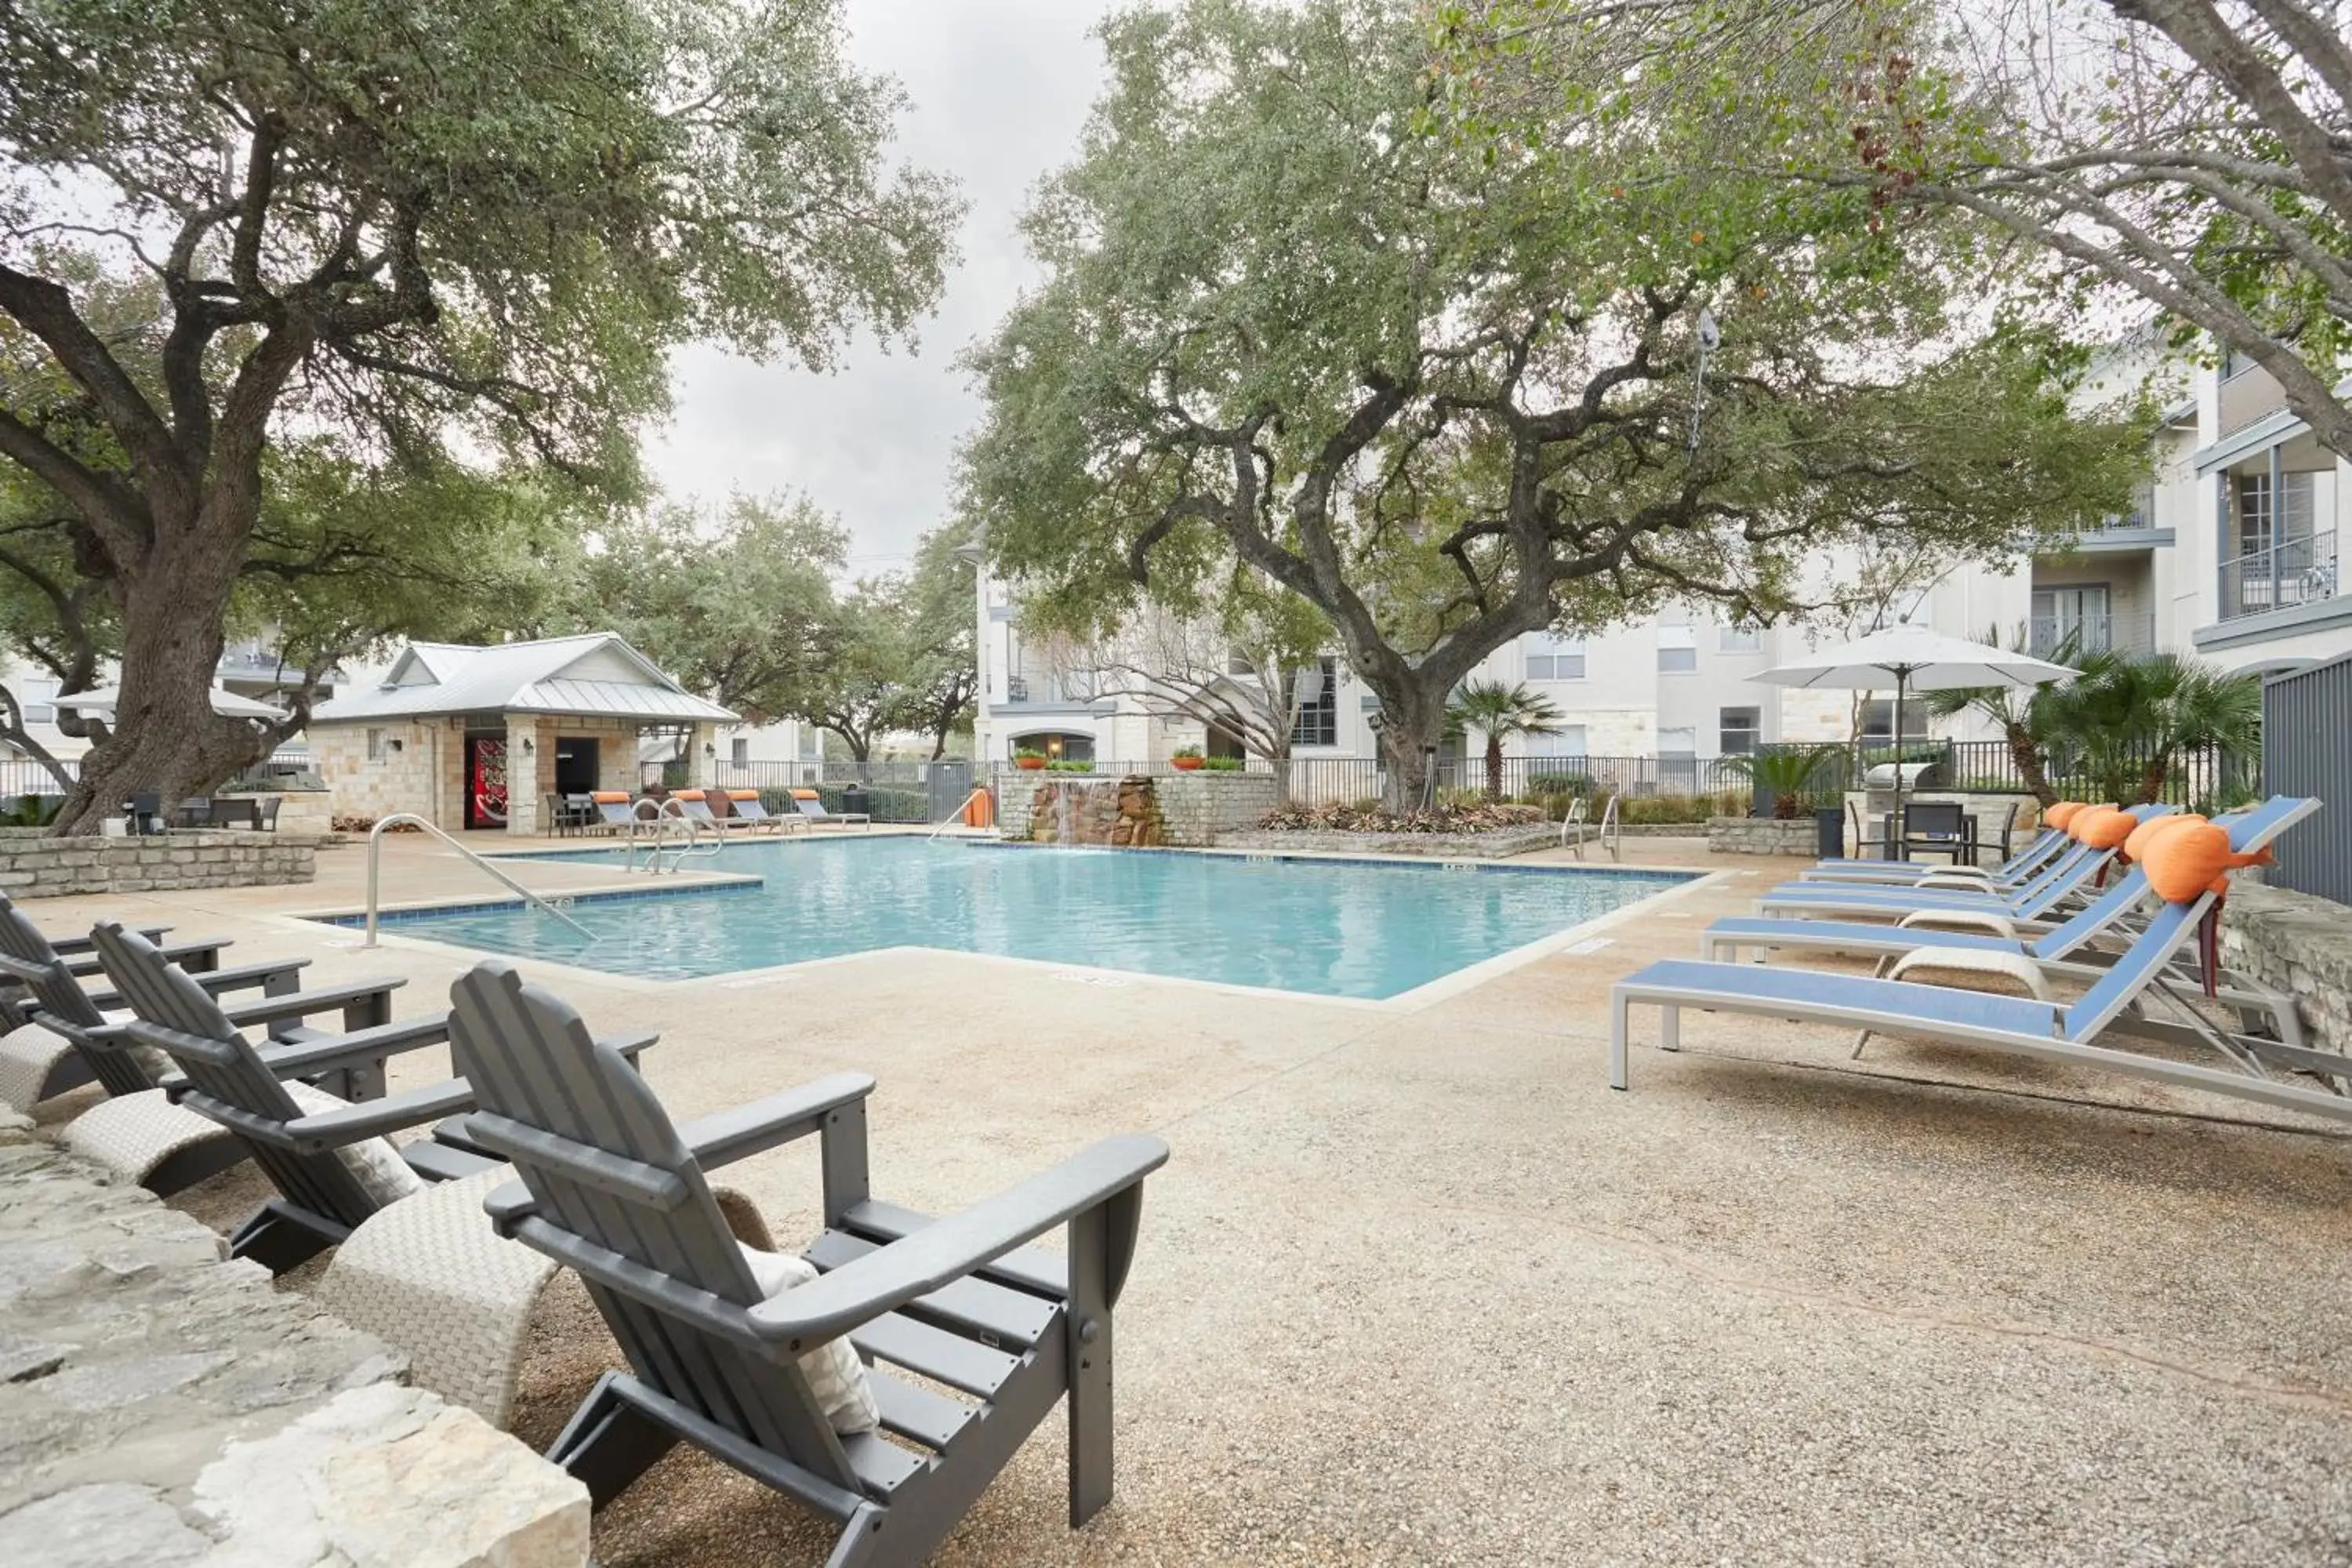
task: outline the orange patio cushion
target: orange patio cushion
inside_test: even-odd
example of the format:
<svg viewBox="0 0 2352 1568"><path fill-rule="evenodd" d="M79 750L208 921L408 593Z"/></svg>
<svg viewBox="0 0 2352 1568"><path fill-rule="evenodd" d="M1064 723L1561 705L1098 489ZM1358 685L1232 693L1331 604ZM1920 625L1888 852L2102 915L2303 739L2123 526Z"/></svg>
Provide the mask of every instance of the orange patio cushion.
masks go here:
<svg viewBox="0 0 2352 1568"><path fill-rule="evenodd" d="M2043 820L2049 826L2062 830L2066 829L2074 816L2084 809L2085 803L2069 800L2063 800L2053 805L2044 814Z"/></svg>
<svg viewBox="0 0 2352 1568"><path fill-rule="evenodd" d="M2188 813L2160 816L2143 823L2129 835L2125 843L2125 856L2135 864L2145 863L2148 845L2164 834L2186 826L2204 823L2209 819L2200 814Z"/></svg>
<svg viewBox="0 0 2352 1568"><path fill-rule="evenodd" d="M2070 833L2079 842L2095 848L2112 849L2123 845L2139 823L2127 813L2113 805L2097 805L2077 814L2070 826Z"/></svg>
<svg viewBox="0 0 2352 1568"><path fill-rule="evenodd" d="M631 799L627 791L598 791L591 794L591 800L597 804L612 804L624 803Z"/></svg>
<svg viewBox="0 0 2352 1568"><path fill-rule="evenodd" d="M798 800L821 800L821 795L817 790L811 788L794 788L789 792L792 797Z"/></svg>
<svg viewBox="0 0 2352 1568"><path fill-rule="evenodd" d="M680 800L701 801L705 798L705 791L698 789L673 791L673 797Z"/></svg>
<svg viewBox="0 0 2352 1568"><path fill-rule="evenodd" d="M2268 849L2247 855L2231 851L2228 831L2210 822L2191 824L2155 838L2147 845L2146 868L2151 887L2169 903L2186 902L2209 890L2218 894L2226 892L2228 870L2242 866L2269 863L2272 858Z"/></svg>
<svg viewBox="0 0 2352 1568"><path fill-rule="evenodd" d="M757 801L760 792L756 789L730 789L726 792L729 799L736 801Z"/></svg>

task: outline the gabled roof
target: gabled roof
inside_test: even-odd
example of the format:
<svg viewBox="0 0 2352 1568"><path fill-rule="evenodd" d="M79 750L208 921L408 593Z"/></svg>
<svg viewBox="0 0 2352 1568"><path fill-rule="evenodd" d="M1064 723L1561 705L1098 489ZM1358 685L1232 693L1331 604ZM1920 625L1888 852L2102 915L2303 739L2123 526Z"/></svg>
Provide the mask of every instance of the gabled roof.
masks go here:
<svg viewBox="0 0 2352 1568"><path fill-rule="evenodd" d="M312 722L326 724L499 711L594 716L667 722L734 721L737 714L690 693L614 633L597 633L484 647L440 643L412 643L403 651L379 686L350 692L317 708Z"/></svg>

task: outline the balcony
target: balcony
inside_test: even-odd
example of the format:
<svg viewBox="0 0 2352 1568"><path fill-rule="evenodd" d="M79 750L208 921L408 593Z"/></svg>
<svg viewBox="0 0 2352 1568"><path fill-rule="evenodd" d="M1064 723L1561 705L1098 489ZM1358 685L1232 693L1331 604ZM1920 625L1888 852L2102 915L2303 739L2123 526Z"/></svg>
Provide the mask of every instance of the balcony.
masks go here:
<svg viewBox="0 0 2352 1568"><path fill-rule="evenodd" d="M2284 408L2285 401L2282 386L2270 373L2258 367L2247 367L2222 383L2220 388L2219 433L2224 437Z"/></svg>
<svg viewBox="0 0 2352 1568"><path fill-rule="evenodd" d="M2226 620L2331 600L2339 595L2336 535L2329 531L2282 541L2276 545L2242 554L2221 569L2220 616Z"/></svg>
<svg viewBox="0 0 2352 1568"><path fill-rule="evenodd" d="M2155 650L2153 614L2032 618L2026 625L2026 647L2032 657L2062 661L2069 657L2109 652L2147 653Z"/></svg>

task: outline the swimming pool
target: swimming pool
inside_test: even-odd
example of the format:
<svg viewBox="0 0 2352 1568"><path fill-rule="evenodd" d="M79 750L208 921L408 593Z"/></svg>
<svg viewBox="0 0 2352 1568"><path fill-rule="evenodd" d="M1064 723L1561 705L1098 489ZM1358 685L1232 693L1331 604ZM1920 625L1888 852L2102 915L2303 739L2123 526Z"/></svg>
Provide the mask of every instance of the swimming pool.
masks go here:
<svg viewBox="0 0 2352 1568"><path fill-rule="evenodd" d="M1340 997L1383 1000L1689 881L1690 874L1639 870L1423 865L1152 851L1061 849L877 836L730 846L715 865L763 878L762 885L577 900L566 911L598 937L593 944L546 913L518 903L385 914L383 925L400 933L650 979L694 978L900 946L929 947ZM618 859L617 852L572 852L565 859Z"/></svg>

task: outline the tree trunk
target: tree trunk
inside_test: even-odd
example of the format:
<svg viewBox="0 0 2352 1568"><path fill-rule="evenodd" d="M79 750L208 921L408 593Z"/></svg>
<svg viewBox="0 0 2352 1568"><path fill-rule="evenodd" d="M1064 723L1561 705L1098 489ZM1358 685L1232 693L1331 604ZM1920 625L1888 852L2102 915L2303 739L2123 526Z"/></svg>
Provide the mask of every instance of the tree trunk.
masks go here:
<svg viewBox="0 0 2352 1568"><path fill-rule="evenodd" d="M1502 742L1498 734L1489 732L1486 737L1485 756L1486 783L1486 795L1489 802L1497 802L1502 798L1503 767L1504 762Z"/></svg>
<svg viewBox="0 0 2352 1568"><path fill-rule="evenodd" d="M2056 792L2049 783L2044 770L2042 754L2031 731L2024 725L2011 724L2005 727L2005 736L2021 780L2044 810L2056 803Z"/></svg>
<svg viewBox="0 0 2352 1568"><path fill-rule="evenodd" d="M268 740L254 724L214 713L209 691L222 652L224 618L238 569L237 550L215 545L195 530L173 530L159 535L146 560L123 580L123 647L119 704L110 733L85 757L79 784L68 797L52 832L91 836L134 795L155 794L166 810L186 796L205 793L268 752Z"/></svg>
<svg viewBox="0 0 2352 1568"><path fill-rule="evenodd" d="M1383 809L1401 816L1421 811L1434 799L1431 786L1434 753L1446 727L1445 691L1386 690L1374 684L1374 691L1381 704L1380 752L1384 763Z"/></svg>
<svg viewBox="0 0 2352 1568"><path fill-rule="evenodd" d="M2158 754L2148 759L2143 769L2137 797L2137 804L2153 804L2160 799L2169 773L2169 754Z"/></svg>

